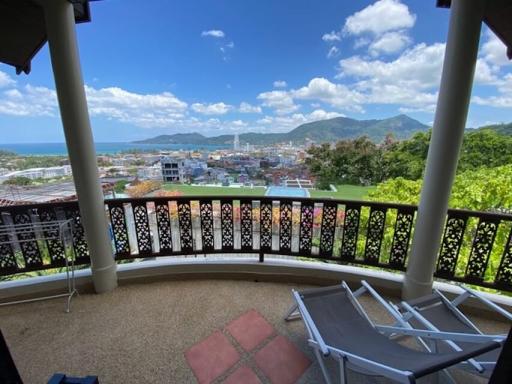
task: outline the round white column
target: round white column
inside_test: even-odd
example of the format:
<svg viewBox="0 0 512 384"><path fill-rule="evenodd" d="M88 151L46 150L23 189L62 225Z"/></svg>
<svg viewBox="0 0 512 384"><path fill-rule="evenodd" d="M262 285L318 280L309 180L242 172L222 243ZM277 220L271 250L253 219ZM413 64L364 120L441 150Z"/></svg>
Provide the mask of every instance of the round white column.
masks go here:
<svg viewBox="0 0 512 384"><path fill-rule="evenodd" d="M452 0L450 22L443 67L441 83L421 194L411 251L403 287L403 299L410 299L431 293L435 268L448 207L448 203L457 166L459 154L463 139L476 63L482 22L484 15L486 0Z"/></svg>
<svg viewBox="0 0 512 384"><path fill-rule="evenodd" d="M100 293L110 291L117 286L116 264L113 256L105 212L103 192L100 184L94 145L79 58L75 29L75 22L73 6L68 0L47 0L41 3L44 8L46 25L52 65L63 126L75 185L78 197L82 221L90 254L93 281L96 292Z"/></svg>

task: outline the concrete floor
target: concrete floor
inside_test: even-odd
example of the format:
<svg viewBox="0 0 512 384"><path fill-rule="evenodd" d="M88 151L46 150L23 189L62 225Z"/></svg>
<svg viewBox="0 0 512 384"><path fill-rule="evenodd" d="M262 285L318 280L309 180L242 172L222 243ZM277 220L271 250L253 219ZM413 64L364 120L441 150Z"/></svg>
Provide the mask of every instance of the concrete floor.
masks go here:
<svg viewBox="0 0 512 384"><path fill-rule="evenodd" d="M99 376L101 384L120 383L196 383L194 376L185 360L184 351L250 309L256 309L272 324L278 333L287 337L313 361L314 357L306 343L302 321L284 322L283 316L292 303L291 289L306 287L289 284L220 280L189 280L185 281L167 281L121 286L113 292L101 295L83 294L73 299L72 312L68 314L64 313L64 300L60 299L0 308L0 325L22 377L26 383L45 383L53 373L60 372L78 376L93 375ZM371 299L363 297L362 302L373 320L380 323L389 323L390 319ZM323 382L318 365L315 361L298 382L313 383ZM487 331L506 332L510 325L493 321L479 319L479 324ZM350 383L388 383L388 380L351 373ZM457 381L468 383L482 383L487 382L473 375L455 373ZM435 382L437 378L431 377L423 382Z"/></svg>

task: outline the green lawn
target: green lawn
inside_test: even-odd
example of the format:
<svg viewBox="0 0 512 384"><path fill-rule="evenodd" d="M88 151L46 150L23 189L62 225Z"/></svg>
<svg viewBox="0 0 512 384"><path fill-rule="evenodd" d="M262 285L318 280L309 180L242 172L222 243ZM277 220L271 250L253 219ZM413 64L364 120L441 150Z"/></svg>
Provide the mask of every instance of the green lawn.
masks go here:
<svg viewBox="0 0 512 384"><path fill-rule="evenodd" d="M259 196L263 196L265 193L265 187L252 187L254 188L246 187L237 188L225 187L195 186L189 185L173 184L168 183L163 185L163 189L168 190L180 191L184 195L192 195L217 196L222 195Z"/></svg>
<svg viewBox="0 0 512 384"><path fill-rule="evenodd" d="M329 197L339 199L360 200L364 200L368 192L376 188L374 186L364 187L366 186L348 185L336 185L337 192L330 191L326 191L310 190L311 197Z"/></svg>
<svg viewBox="0 0 512 384"><path fill-rule="evenodd" d="M246 187L239 188L223 187L197 186L176 184L166 183L162 188L166 190L179 190L183 195L214 196L230 195L239 196L264 196L265 192L265 187L256 187L252 188ZM310 190L310 196L319 198L324 197L329 197L339 199L364 200L367 193L375 188L374 186L367 187L352 185L337 185L338 192L326 191Z"/></svg>

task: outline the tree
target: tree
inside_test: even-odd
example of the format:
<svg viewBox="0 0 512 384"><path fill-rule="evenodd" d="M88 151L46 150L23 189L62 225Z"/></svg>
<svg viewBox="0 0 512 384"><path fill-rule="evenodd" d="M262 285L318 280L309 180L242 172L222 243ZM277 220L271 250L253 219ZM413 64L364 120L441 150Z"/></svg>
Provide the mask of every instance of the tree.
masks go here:
<svg viewBox="0 0 512 384"><path fill-rule="evenodd" d="M10 178L3 183L9 185L26 186L32 184L32 180L30 178L22 176L17 176Z"/></svg>

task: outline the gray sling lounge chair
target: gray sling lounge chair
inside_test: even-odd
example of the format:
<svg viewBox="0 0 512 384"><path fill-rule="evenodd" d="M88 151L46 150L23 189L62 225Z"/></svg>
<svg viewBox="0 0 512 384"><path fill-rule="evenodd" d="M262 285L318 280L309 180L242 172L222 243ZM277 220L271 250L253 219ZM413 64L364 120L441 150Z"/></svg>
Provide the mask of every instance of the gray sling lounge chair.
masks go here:
<svg viewBox="0 0 512 384"><path fill-rule="evenodd" d="M309 335L308 343L314 350L326 382L330 384L331 380L323 361L323 357L331 356L339 362L341 382L346 384L346 368L347 364L356 369L383 376L404 383L415 383L416 379L500 347L500 343L480 335L475 335L472 340L475 344L463 351L452 351L445 353L431 353L407 348L379 332L402 333L414 336L420 335L425 338L443 339L447 336L441 332L418 331L399 327L382 327L374 326L348 286L343 281L342 285L301 291L293 291L299 313L303 320ZM460 335L452 334L451 338L456 340Z"/></svg>
<svg viewBox="0 0 512 384"><path fill-rule="evenodd" d="M478 293L466 287L462 287L464 291L451 301L438 290L434 290L432 294L410 301L401 303L395 307L405 321L415 329L446 332L452 332L473 335L481 335L485 334L458 308L462 303L470 297L475 299L506 319L512 322L512 315ZM501 347L484 354L473 360L461 363L460 367L489 378L491 374L501 351ZM437 342L435 346L439 352L448 352L456 350L464 350L473 344L469 342L462 339L460 341L444 342ZM499 339L505 340L506 335L495 335Z"/></svg>

